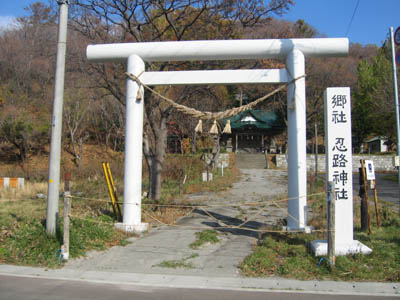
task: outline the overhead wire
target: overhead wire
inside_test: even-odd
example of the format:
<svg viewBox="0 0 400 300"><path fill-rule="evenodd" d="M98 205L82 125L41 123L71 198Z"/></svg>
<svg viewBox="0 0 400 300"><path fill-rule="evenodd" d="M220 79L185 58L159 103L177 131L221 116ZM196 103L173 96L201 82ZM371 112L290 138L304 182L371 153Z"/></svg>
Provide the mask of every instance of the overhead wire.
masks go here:
<svg viewBox="0 0 400 300"><path fill-rule="evenodd" d="M357 2L355 8L353 12L353 14L350 20L348 27L346 31L345 36L348 37L348 34L350 29L356 13L359 5L360 0L357 0Z"/></svg>

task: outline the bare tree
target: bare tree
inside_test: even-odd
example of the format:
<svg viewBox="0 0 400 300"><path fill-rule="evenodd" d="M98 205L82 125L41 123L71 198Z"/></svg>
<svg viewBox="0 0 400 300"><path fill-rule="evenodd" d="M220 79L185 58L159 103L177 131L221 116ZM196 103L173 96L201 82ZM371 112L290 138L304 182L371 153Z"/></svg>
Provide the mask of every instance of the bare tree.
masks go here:
<svg viewBox="0 0 400 300"><path fill-rule="evenodd" d="M256 0L243 1L239 0L174 0L170 1L156 0L101 0L71 0L75 28L93 42L139 42L172 40L176 41L196 39L225 39L240 37L240 31L248 27L253 26L272 13L282 14L293 4L293 0L272 0L268 1ZM145 95L145 117L144 152L150 171L150 197L155 200L161 199L161 172L166 152L167 130L167 122L170 116L171 108L161 103L151 95ZM97 77L96 81L100 86L119 101L124 104L124 66L116 64L109 64L90 67ZM148 64L146 68L151 70L182 69L186 67L181 64L158 63L160 64Z"/></svg>
<svg viewBox="0 0 400 300"><path fill-rule="evenodd" d="M88 125L87 116L89 108L88 104L80 98L73 95L72 98L66 98L64 109L64 131L66 131L67 142L64 147L66 151L70 153L73 157L73 161L80 171L82 165L83 151L83 145L85 141L89 139Z"/></svg>

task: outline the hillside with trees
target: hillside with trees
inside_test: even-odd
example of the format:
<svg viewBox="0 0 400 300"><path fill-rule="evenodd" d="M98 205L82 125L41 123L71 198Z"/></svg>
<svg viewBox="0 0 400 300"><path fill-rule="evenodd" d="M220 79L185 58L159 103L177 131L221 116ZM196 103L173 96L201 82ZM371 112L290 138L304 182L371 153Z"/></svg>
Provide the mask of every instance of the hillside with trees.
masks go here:
<svg viewBox="0 0 400 300"><path fill-rule="evenodd" d="M81 170L83 156L91 154L83 151L85 145L92 145L122 153L124 148L125 98L125 64L112 63L102 64L89 63L86 58L86 48L87 44L134 42L230 39L310 38L323 36L305 20L294 22L278 20L274 16L283 15L295 4L290 0L209 1L181 0L168 1L74 0L70 2L70 14L68 38L63 133L63 147L77 171ZM27 7L28 16L19 18L16 26L2 30L0 34L0 163L14 163L21 166L33 156L48 152L55 66L57 31L57 4L53 1L48 5L43 2L37 2ZM327 87L340 86L350 86L353 94L353 126L355 147L359 147L366 137L374 134L385 135L394 141L393 123L394 115L393 94L390 74L389 53L386 47L379 48L374 45L351 44L349 56L340 58L320 58L308 59L306 63L307 111L307 123L311 133L314 123L320 124L319 129L323 134L323 92ZM152 94L146 91L144 142L143 150L150 177L149 197L154 200L160 200L163 166L167 151L167 136L172 127L180 139L190 139L192 152L198 150L194 131L197 121L182 115ZM218 111L239 105L238 95L249 102L268 93L277 86L241 85L237 86L200 86L158 87L157 91L179 103L201 110ZM273 60L255 61L227 61L159 63L147 63L146 68L154 71L171 70L190 70L272 68L284 68L284 62ZM260 109L272 109L278 111L281 117L286 120L286 92L281 92L261 105Z"/></svg>

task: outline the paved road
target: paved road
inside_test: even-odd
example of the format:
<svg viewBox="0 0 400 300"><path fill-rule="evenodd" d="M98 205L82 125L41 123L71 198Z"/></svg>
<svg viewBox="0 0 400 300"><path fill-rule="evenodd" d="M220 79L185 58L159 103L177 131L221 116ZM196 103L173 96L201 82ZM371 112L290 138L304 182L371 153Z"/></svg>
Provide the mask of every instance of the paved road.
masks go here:
<svg viewBox="0 0 400 300"><path fill-rule="evenodd" d="M377 189L378 198L391 203L395 204L394 206L397 210L399 207L399 187L397 182L392 181L384 179L388 174L375 173L376 177ZM354 197L358 197L359 185L359 174L353 174L353 179ZM369 191L369 196L371 201L373 200L373 196L372 191Z"/></svg>
<svg viewBox="0 0 400 300"><path fill-rule="evenodd" d="M388 175L386 174L376 174L377 188L378 198L382 198L383 200L388 201L394 203L398 208L399 204L399 187L397 182L394 182L389 180L385 180L384 177Z"/></svg>
<svg viewBox="0 0 400 300"><path fill-rule="evenodd" d="M4 276L0 275L0 300L29 300L33 299L48 300L69 300L78 299L82 300L89 299L103 300L110 299L116 300L125 299L165 300L188 299L205 299L254 300L258 299L279 300L328 300L340 298L342 300L358 300L399 299L395 297L372 296L358 295L319 294L287 292L274 292L247 290L234 290L167 288L155 288L147 286L130 285L97 283L80 281L69 281L65 280L33 278L25 277Z"/></svg>

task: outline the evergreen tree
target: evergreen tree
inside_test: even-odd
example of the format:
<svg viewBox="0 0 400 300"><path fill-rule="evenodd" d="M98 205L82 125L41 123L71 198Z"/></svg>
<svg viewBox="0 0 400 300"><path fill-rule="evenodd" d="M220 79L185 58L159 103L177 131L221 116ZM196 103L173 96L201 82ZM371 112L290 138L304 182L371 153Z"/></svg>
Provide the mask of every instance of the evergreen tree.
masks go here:
<svg viewBox="0 0 400 300"><path fill-rule="evenodd" d="M395 116L392 73L392 68L389 50L384 46L379 50L377 55L371 60L362 60L359 65L358 70L358 84L354 95L353 116L353 143L356 148L360 147L367 137L375 135L383 136L387 137L390 143L394 142L396 136L395 127Z"/></svg>

